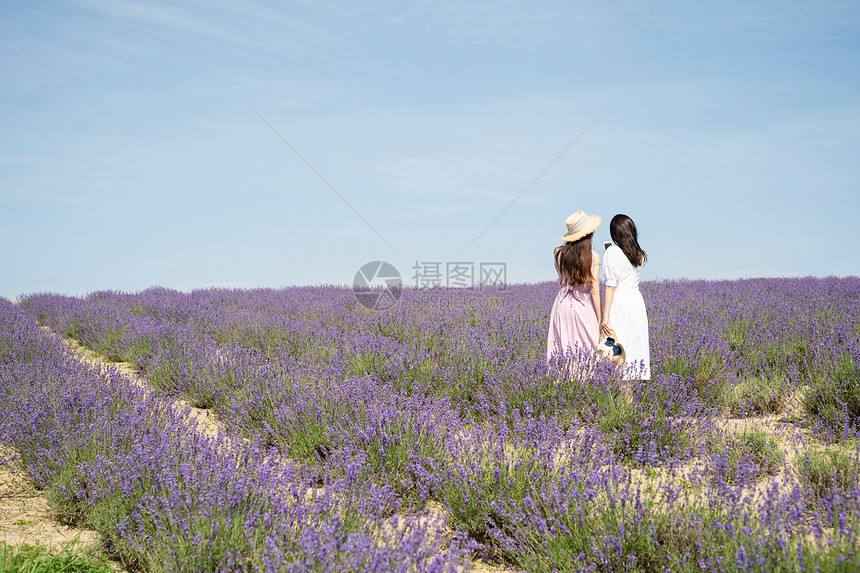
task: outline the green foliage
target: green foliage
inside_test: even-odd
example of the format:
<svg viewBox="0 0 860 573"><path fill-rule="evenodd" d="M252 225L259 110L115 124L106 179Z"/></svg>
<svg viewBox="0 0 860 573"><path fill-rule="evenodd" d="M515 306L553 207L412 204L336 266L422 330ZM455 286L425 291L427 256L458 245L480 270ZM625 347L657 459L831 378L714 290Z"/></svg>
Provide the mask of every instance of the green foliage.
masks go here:
<svg viewBox="0 0 860 573"><path fill-rule="evenodd" d="M201 379L197 384L186 388L185 395L189 403L193 407L203 409L217 409L225 404L228 396L224 391L224 386L219 385L219 379L206 376Z"/></svg>
<svg viewBox="0 0 860 573"><path fill-rule="evenodd" d="M730 349L736 353L740 362L744 364L743 375L761 379L786 377L793 369L795 374L802 379L807 378L811 356L809 339L804 337L796 327L791 329L792 337L773 336L768 326L778 322L784 330L791 326L791 318L779 315L758 315L754 320L750 318L735 319L726 326L725 339Z"/></svg>
<svg viewBox="0 0 860 573"><path fill-rule="evenodd" d="M731 518L717 508L691 507L683 510L643 509L636 511L607 499L607 510L586 514L578 512L559 516L548 516L548 530L523 532L530 536L527 543L504 556L519 568L538 573L582 570L582 561L599 563L598 571L622 571L636 573L661 573L665 571L697 573L703 570L799 573L806 571L831 571L843 573L857 572L860 561L850 541L840 537L823 549L815 541L802 538L788 538L779 532L773 531L751 538L748 531L761 531L760 526L751 518L745 522ZM748 554L760 554L760 560L746 559ZM851 518L853 525L857 525L857 518Z"/></svg>
<svg viewBox="0 0 860 573"><path fill-rule="evenodd" d="M660 390L645 383L620 382L613 388L590 388L590 408L593 413L591 418L602 432L612 437L616 454L624 463L634 463L638 451L645 450L660 453L659 458L664 459L681 453L691 445L691 429L686 422L677 418L675 409L678 405L667 399ZM588 422L587 418L582 421Z"/></svg>
<svg viewBox="0 0 860 573"><path fill-rule="evenodd" d="M182 391L183 387L179 378L180 369L174 362L163 360L154 366L147 368L146 375L149 382L154 386L170 394L175 394Z"/></svg>
<svg viewBox="0 0 860 573"><path fill-rule="evenodd" d="M82 335L89 329L78 320L74 319L68 322L64 327L62 331L63 335L76 341L79 343L83 343Z"/></svg>
<svg viewBox="0 0 860 573"><path fill-rule="evenodd" d="M511 411L518 411L521 416L555 417L566 422L565 426L569 427L574 415L571 408L581 397L580 391L584 386L583 380L566 380L557 378L553 376L546 376L537 380L536 384L525 385L516 380L501 380L499 390L507 397L506 404L498 404L490 403L493 409L490 413L494 415L498 414L503 407ZM504 417L510 425L514 420L509 416Z"/></svg>
<svg viewBox="0 0 860 573"><path fill-rule="evenodd" d="M733 457L742 459L746 457L758 465L762 473L773 474L782 464L784 460L784 453L777 442L775 437L764 431L755 430L750 432L746 432L739 436L735 445L731 449Z"/></svg>
<svg viewBox="0 0 860 573"><path fill-rule="evenodd" d="M127 351L126 345L124 340L125 332L120 328L113 328L107 325L100 328L101 332L97 334L97 342L92 349L106 358L109 362L120 362L125 360Z"/></svg>
<svg viewBox="0 0 860 573"><path fill-rule="evenodd" d="M860 428L860 370L852 357L846 354L841 356L839 360L820 370L812 377L810 390L807 394L805 400L806 411L817 418L827 427L839 432L848 428Z"/></svg>
<svg viewBox="0 0 860 573"><path fill-rule="evenodd" d="M666 571L701 571L693 556L697 554L714 555L706 550L721 549L732 540L724 530L707 527L719 515L715 511L702 510L701 514L672 512L664 513L643 511L637 512L626 511L619 505L612 505L607 511L585 516L563 515L560 520L563 527L555 527L552 535L545 537L535 535L528 552L510 556L516 564L530 571L544 573L579 570L578 564L583 557L605 564L601 571L659 572ZM594 539L604 539L605 543L594 544Z"/></svg>
<svg viewBox="0 0 860 573"><path fill-rule="evenodd" d="M294 458L312 464L319 464L324 462L330 455L332 451L332 441L328 429L333 421L327 416L320 416L311 410L301 410L293 413L291 423L276 426L270 438L270 445L274 445Z"/></svg>
<svg viewBox="0 0 860 573"><path fill-rule="evenodd" d="M467 532L478 541L488 541L492 527L505 526L506 520L498 509L506 503L521 503L530 493L538 490L542 479L546 479L548 472L542 471L540 462L532 451L522 448L515 450L507 449L501 441L495 443L485 442L480 446L470 445L458 463L463 465L459 472L445 472L434 495L450 509L449 519L451 528Z"/></svg>
<svg viewBox="0 0 860 573"><path fill-rule="evenodd" d="M368 439L363 440L358 444L365 460L364 470L367 478L377 483L390 485L401 497L405 506L415 505L424 501L425 493L416 488L420 480L415 471L415 460L422 460L425 470L430 460L439 460L441 456L441 446L427 428L415 423L404 422L393 424L383 432L375 433Z"/></svg>
<svg viewBox="0 0 860 573"><path fill-rule="evenodd" d="M778 375L773 377L750 378L744 379L728 392L723 401L724 410L731 416L754 416L781 412L786 406L791 391L793 387L787 379Z"/></svg>
<svg viewBox="0 0 860 573"><path fill-rule="evenodd" d="M58 521L65 524L76 525L83 524L86 520L86 512L75 494L80 489L78 480L79 474L74 463L66 463L53 479L52 488L46 492L46 496Z"/></svg>
<svg viewBox="0 0 860 573"><path fill-rule="evenodd" d="M141 302L135 302L130 307L130 311L132 315L136 317L143 316L155 316L155 314L145 303Z"/></svg>
<svg viewBox="0 0 860 573"><path fill-rule="evenodd" d="M302 341L293 333L282 328L272 327L266 328L258 326L244 326L237 329L227 341L234 342L245 348L259 350L267 360L275 355L284 356L296 356L300 354Z"/></svg>
<svg viewBox="0 0 860 573"><path fill-rule="evenodd" d="M40 545L24 545L16 548L0 540L0 570L4 573L109 573L111 570L105 557L91 552L83 552L77 550L78 539L74 539L62 546L59 552L52 552L47 548Z"/></svg>
<svg viewBox="0 0 860 573"><path fill-rule="evenodd" d="M677 375L683 379L692 381L703 402L708 405L714 405L720 402L724 393L727 382L722 358L713 350L701 349L694 358L681 354L669 354L661 364L655 364L655 370L668 376Z"/></svg>
<svg viewBox="0 0 860 573"><path fill-rule="evenodd" d="M757 466L758 470L755 475L760 478L766 475L773 475L782 465L786 457L773 435L760 430L753 430L734 437L727 436L723 434L714 437L712 449L727 456L728 467L719 467L720 477L730 483L735 480L741 463L745 462L752 462Z"/></svg>
<svg viewBox="0 0 860 573"><path fill-rule="evenodd" d="M809 486L814 498L819 501L831 498L835 490L844 496L860 486L860 460L857 456L853 456L837 450L820 451L816 450L807 450L805 455L796 459L795 464L801 479Z"/></svg>
<svg viewBox="0 0 860 573"><path fill-rule="evenodd" d="M120 352L120 361L130 363L136 368L140 368L140 359L149 357L153 354L154 343L152 339L148 338L140 338Z"/></svg>
<svg viewBox="0 0 860 573"><path fill-rule="evenodd" d="M226 555L238 549L250 553L250 545L260 542L256 539L250 538L244 524L238 516L231 519L221 515L214 515L209 518L199 518L188 521L171 520L165 529L168 536L153 540L150 546L139 552L136 565L139 569L156 573L171 573L176 570L175 563L183 563L181 571L224 571L223 561ZM155 521L165 524L162 517L141 512L130 517L129 525L144 531L156 531Z"/></svg>
<svg viewBox="0 0 860 573"><path fill-rule="evenodd" d="M353 354L349 361L349 366L353 374L358 375L373 375L377 381L391 381L393 378L391 374L391 369L388 363L389 361L386 357L378 353L370 351L371 352L359 353Z"/></svg>

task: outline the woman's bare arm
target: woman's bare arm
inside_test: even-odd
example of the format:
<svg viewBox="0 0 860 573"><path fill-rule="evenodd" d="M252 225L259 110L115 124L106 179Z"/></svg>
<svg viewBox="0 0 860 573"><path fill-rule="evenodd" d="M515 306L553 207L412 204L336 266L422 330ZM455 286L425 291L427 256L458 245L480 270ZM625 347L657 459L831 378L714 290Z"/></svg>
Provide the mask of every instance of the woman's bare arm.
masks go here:
<svg viewBox="0 0 860 573"><path fill-rule="evenodd" d="M591 267L593 276L591 286L591 291L593 304L598 322L600 325L602 316L601 311L601 302L599 282L599 262Z"/></svg>
<svg viewBox="0 0 860 573"><path fill-rule="evenodd" d="M605 291L605 304L603 312L603 317L601 323L601 330L604 335L608 335L610 328L608 324L609 315L613 300L616 287L612 286L606 286Z"/></svg>

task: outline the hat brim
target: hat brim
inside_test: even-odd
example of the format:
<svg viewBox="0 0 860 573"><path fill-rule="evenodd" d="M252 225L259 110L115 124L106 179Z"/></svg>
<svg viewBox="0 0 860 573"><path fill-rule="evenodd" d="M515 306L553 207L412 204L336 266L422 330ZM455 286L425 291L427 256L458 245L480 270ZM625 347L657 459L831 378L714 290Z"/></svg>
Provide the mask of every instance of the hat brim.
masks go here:
<svg viewBox="0 0 860 573"><path fill-rule="evenodd" d="M626 351L623 344L619 343L615 334L614 330L610 330L610 336L602 336L596 348L597 349L602 349L597 352L601 355L620 362L626 362ZM617 347L620 347L621 351L620 355L616 356L612 356L607 354L602 351L609 337L615 339Z"/></svg>
<svg viewBox="0 0 860 573"><path fill-rule="evenodd" d="M574 242L587 235L594 232L601 224L601 217L596 215L590 215L588 218L588 222L584 228L574 233L566 234L562 236L562 240L566 242Z"/></svg>

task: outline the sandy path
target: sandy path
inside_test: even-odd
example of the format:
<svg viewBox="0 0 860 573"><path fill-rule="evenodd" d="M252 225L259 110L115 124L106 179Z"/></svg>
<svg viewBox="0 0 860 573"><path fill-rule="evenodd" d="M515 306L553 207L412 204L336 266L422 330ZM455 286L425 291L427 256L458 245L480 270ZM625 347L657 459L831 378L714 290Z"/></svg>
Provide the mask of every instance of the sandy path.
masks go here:
<svg viewBox="0 0 860 573"><path fill-rule="evenodd" d="M106 553L99 533L91 530L60 524L54 518L43 490L28 476L15 460L15 451L8 447L0 445L0 540L16 548L26 545L41 545L55 552L70 541L77 540L77 549L83 552ZM126 571L119 563L112 561L108 563L113 571Z"/></svg>

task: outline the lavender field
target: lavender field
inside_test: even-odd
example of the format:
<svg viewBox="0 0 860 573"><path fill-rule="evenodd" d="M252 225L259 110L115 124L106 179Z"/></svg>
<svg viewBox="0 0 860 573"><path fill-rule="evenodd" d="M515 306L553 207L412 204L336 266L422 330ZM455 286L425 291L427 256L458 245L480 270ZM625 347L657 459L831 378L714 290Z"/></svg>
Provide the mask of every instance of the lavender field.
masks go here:
<svg viewBox="0 0 860 573"><path fill-rule="evenodd" d="M130 567L150 571L624 571L857 571L860 559L860 277L645 282L641 284L650 319L652 380L623 384L611 366L588 355L569 356L575 367L546 363L546 333L557 284L510 285L500 290L406 290L396 306L376 312L361 306L350 289L335 287L180 292L156 287L139 293L95 292L82 299L45 293L23 297L17 306L0 298L0 443L15 448L28 472L47 490L60 516L103 532L110 548ZM102 371L86 364L42 327L76 341L109 360L133 364L148 388L115 370ZM210 411L222 430L214 437L197 430L176 398Z"/></svg>

